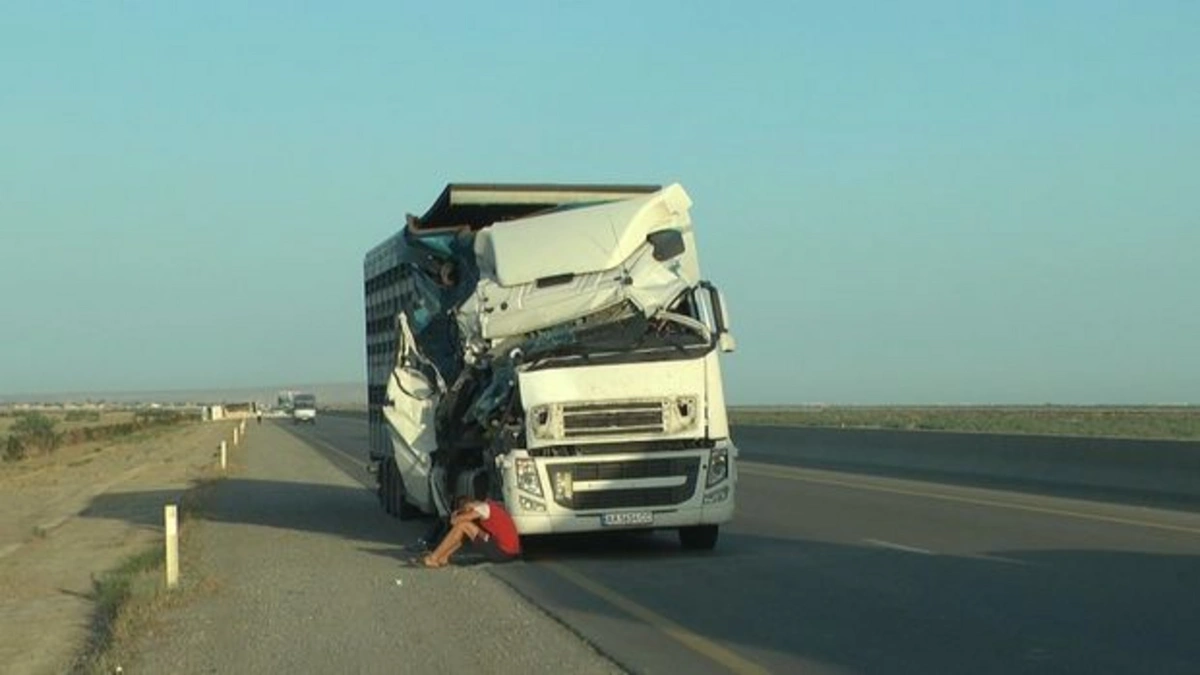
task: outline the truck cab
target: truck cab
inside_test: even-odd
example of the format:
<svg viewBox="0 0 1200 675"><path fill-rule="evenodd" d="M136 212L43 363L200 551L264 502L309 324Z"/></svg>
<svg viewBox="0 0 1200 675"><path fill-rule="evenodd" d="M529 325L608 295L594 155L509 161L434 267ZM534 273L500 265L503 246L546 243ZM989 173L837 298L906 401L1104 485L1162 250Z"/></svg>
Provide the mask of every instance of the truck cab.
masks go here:
<svg viewBox="0 0 1200 675"><path fill-rule="evenodd" d="M450 186L423 217L409 216L405 229L368 254L366 264L372 453L379 465L380 495L386 509L400 515L446 513L455 496L482 482L493 496L504 501L521 534L547 534L628 528L677 529L685 548L712 548L720 526L733 518L737 450L729 434L719 356L735 349L725 303L719 290L701 276L689 199L682 186ZM379 330L392 321L392 334L371 336L372 319Z"/></svg>

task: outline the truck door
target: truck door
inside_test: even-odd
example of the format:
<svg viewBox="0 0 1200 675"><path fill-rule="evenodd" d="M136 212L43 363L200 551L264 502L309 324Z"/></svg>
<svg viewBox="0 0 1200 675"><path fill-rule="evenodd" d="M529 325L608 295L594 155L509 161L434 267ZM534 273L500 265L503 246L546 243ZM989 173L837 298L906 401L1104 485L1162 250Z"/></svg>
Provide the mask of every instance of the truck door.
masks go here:
<svg viewBox="0 0 1200 675"><path fill-rule="evenodd" d="M399 339L396 365L392 372L387 385L387 403L383 408L392 440L396 462L404 484L407 501L427 512L434 512L432 496L430 492L430 473L432 469L432 454L436 449L435 413L444 385L435 367L418 351L406 313L398 315Z"/></svg>

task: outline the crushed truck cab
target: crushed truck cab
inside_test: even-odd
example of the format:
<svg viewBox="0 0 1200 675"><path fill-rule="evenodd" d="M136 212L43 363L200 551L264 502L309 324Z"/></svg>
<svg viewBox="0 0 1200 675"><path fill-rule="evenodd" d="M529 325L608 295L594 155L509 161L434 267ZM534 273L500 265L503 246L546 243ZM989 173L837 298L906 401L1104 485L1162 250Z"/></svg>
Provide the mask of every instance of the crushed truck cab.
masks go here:
<svg viewBox="0 0 1200 675"><path fill-rule="evenodd" d="M735 348L721 292L701 276L688 195L681 186L503 185L450 185L423 217L408 216L405 228L368 252L364 265L367 324L368 388L371 455L378 468L380 500L395 515L445 514L456 495L485 492L504 501L522 535L630 528L673 528L688 548L712 548L720 525L733 518L737 452L729 433L719 356Z"/></svg>

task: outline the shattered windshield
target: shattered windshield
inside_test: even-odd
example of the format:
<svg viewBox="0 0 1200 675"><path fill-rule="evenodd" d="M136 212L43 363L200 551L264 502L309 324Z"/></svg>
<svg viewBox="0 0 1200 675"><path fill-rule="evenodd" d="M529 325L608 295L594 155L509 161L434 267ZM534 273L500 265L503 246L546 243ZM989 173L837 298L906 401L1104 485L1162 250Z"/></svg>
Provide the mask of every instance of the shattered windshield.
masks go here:
<svg viewBox="0 0 1200 675"><path fill-rule="evenodd" d="M577 357L587 362L620 360L621 355L638 354L647 355L667 351L695 357L697 350L705 351L712 346L711 336L700 322L684 314L665 311L651 317L646 317L630 304L625 304L602 311L573 323L558 326L530 335L522 347L526 361L541 362Z"/></svg>

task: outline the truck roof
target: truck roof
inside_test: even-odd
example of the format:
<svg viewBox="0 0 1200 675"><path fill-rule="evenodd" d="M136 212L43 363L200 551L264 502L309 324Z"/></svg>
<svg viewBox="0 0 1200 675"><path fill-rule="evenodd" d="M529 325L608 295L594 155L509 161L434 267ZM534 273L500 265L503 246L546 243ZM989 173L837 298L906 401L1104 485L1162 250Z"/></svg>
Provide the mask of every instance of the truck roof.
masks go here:
<svg viewBox="0 0 1200 675"><path fill-rule="evenodd" d="M656 192L661 189L661 185L555 184L452 183L447 185L438 198L422 217L408 216L407 221L409 228L416 231L455 227L485 228L496 222L524 217L539 212L564 206L620 200Z"/></svg>

